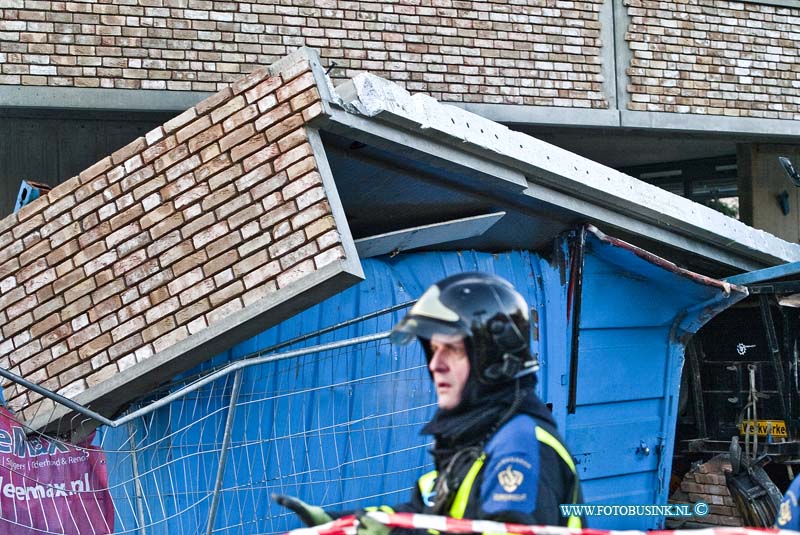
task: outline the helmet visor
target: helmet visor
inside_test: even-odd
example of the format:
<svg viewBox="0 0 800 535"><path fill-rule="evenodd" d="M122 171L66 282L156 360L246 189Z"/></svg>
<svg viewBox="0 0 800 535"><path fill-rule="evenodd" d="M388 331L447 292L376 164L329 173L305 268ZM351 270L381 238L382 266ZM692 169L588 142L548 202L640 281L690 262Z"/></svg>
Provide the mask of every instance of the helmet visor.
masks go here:
<svg viewBox="0 0 800 535"><path fill-rule="evenodd" d="M400 345L405 345L418 338L429 340L436 334L443 335L452 335L465 337L469 334L458 325L439 321L434 319L421 316L415 317L409 314L393 328L390 337L391 342Z"/></svg>
<svg viewBox="0 0 800 535"><path fill-rule="evenodd" d="M440 299L440 290L438 286L434 285L425 292L405 317L393 328L390 338L393 343L404 345L408 343L417 337L429 339L435 334L469 336L469 328L464 325L458 313L447 306Z"/></svg>

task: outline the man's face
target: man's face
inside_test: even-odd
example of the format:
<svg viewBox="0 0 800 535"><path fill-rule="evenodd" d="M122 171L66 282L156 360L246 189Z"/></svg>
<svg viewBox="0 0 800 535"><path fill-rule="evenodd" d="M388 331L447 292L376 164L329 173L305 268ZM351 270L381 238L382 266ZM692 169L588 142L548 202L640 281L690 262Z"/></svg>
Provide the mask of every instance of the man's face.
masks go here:
<svg viewBox="0 0 800 535"><path fill-rule="evenodd" d="M434 334L430 341L432 356L429 365L438 398L438 407L447 410L456 408L461 401L464 388L467 382L470 370L470 366L463 338L459 336Z"/></svg>

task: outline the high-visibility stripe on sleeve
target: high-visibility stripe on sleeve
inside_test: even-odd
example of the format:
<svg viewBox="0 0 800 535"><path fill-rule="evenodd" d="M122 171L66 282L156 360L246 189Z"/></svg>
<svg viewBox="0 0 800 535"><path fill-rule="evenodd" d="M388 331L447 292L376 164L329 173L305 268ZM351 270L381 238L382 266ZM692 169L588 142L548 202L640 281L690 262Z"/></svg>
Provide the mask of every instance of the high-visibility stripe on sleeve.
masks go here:
<svg viewBox="0 0 800 535"><path fill-rule="evenodd" d="M551 447L567 465L572 472L575 479L573 486L573 503L577 503L578 499L578 477L574 462L570 454L559 440L554 436L543 428L536 426L536 436L539 441ZM582 528L582 522L579 516L572 515L567 519L567 528Z"/></svg>
<svg viewBox="0 0 800 535"><path fill-rule="evenodd" d="M536 425L536 436L539 441L551 447L568 466L573 473L576 473L574 462L566 449L557 438L544 429Z"/></svg>
<svg viewBox="0 0 800 535"><path fill-rule="evenodd" d="M430 494L433 490L438 473L435 469L421 476L418 480L418 487L422 496L424 502L426 495Z"/></svg>
<svg viewBox="0 0 800 535"><path fill-rule="evenodd" d="M460 485L450 510L450 516L459 519L463 518L466 510L471 490L473 486L478 474L483 466L486 455L484 453L476 459Z"/></svg>
<svg viewBox="0 0 800 535"><path fill-rule="evenodd" d="M460 485L449 511L450 517L457 519L462 519L466 511L471 491L477 477L485 462L486 455L484 452L472 465ZM536 426L535 432L538 441L552 448L571 470L575 478L575 483L573 487L573 504L578 501L578 478L574 462L568 451L556 437L541 427ZM418 486L423 498L432 492L438 474L435 470L422 475L418 481ZM573 528L582 528L582 522L579 516L569 516L566 527Z"/></svg>

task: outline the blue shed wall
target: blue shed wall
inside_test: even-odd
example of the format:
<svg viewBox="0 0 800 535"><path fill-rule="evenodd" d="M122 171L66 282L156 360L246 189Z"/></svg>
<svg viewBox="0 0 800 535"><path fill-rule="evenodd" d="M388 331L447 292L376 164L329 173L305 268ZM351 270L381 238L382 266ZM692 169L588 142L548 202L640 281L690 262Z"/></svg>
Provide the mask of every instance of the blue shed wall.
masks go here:
<svg viewBox="0 0 800 535"><path fill-rule="evenodd" d="M631 251L588 235L585 255L578 355L577 408L566 420L566 439L577 461L587 503L615 505L667 503L679 392L685 338L715 314L742 298L744 294L726 295L719 287L703 284L686 274L654 264ZM649 529L663 526L663 517L623 517L592 517L592 527L612 529Z"/></svg>
<svg viewBox="0 0 800 535"><path fill-rule="evenodd" d="M578 465L588 503L665 503L664 468L668 476L683 348L670 335L676 315L719 292L669 272L590 237L583 288L576 413L567 415L570 345L567 304L569 249L565 240L557 243L556 261L528 252L493 254L469 252L423 253L364 260L365 281L214 358L186 377L295 337L418 297L432 282L461 271L491 271L511 281L538 312L538 338L532 347L542 360L538 393L553 406L553 412ZM272 533L298 527L297 520L269 500L272 491L296 495L309 502L339 509L404 502L417 477L430 468L427 439L417 433L435 410L435 400L421 350L414 344L400 350L386 343L323 355L315 354L246 369L241 396L235 415L232 443L226 469L215 533ZM119 532L134 532L141 521L173 535L205 530L231 388L229 377L136 423L137 463L147 508L137 508L130 481L133 469L130 458L110 456L109 469L117 506ZM389 330L405 311L374 318L305 342L305 346ZM660 519L626 518L592 518L593 528L654 528ZM105 450L130 448L128 429L103 430L101 438ZM648 456L635 451L642 441L652 449ZM366 385L359 380L367 376L375 378Z"/></svg>

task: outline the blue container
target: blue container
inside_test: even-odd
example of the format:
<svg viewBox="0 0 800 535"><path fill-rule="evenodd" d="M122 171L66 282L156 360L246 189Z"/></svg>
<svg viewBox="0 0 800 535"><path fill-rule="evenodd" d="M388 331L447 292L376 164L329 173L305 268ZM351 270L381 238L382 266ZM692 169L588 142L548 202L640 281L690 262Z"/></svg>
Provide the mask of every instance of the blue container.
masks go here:
<svg viewBox="0 0 800 535"><path fill-rule="evenodd" d="M27 180L22 180L20 184L20 188L16 199L14 211L15 213L21 209L24 206L32 202L49 191L51 187L47 185Z"/></svg>

